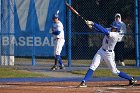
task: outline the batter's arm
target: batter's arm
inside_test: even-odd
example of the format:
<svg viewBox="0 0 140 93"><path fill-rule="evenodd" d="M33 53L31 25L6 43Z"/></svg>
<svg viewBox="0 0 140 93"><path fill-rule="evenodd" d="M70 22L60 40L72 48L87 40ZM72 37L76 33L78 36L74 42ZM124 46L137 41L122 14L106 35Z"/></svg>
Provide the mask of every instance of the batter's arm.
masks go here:
<svg viewBox="0 0 140 93"><path fill-rule="evenodd" d="M94 23L93 26L96 30L101 32L105 34L105 35L109 35L109 31L107 29L96 23Z"/></svg>
<svg viewBox="0 0 140 93"><path fill-rule="evenodd" d="M60 31L53 31L52 34L55 35L59 35L60 33Z"/></svg>
<svg viewBox="0 0 140 93"><path fill-rule="evenodd" d="M59 35L63 29L63 26L60 22L57 27L52 33L54 35Z"/></svg>
<svg viewBox="0 0 140 93"><path fill-rule="evenodd" d="M107 35L109 35L109 31L107 29L96 23L95 23L92 21L87 20L86 23L91 29L94 28L94 29L103 33Z"/></svg>

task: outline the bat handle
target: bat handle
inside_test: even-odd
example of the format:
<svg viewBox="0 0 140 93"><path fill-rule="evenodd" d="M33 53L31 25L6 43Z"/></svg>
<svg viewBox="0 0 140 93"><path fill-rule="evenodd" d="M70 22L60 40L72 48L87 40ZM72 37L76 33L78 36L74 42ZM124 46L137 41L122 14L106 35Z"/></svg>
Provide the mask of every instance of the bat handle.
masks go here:
<svg viewBox="0 0 140 93"><path fill-rule="evenodd" d="M84 20L86 22L88 21L85 19L81 16L80 16L82 20Z"/></svg>
<svg viewBox="0 0 140 93"><path fill-rule="evenodd" d="M92 29L93 28L92 24L88 25L87 22L89 20L83 19L89 28Z"/></svg>

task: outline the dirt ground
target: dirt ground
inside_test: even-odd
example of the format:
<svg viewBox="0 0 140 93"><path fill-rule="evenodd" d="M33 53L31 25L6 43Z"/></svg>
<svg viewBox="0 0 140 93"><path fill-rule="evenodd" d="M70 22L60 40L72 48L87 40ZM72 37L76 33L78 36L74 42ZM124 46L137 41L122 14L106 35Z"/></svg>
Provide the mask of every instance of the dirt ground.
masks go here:
<svg viewBox="0 0 140 93"><path fill-rule="evenodd" d="M86 88L80 88L76 86L78 86L80 82L15 82L9 83L11 82L4 83L0 83L0 93L140 93L140 81L138 81L136 85L132 87L133 86L128 86L128 82L126 81L107 81L105 82L87 82L88 87Z"/></svg>

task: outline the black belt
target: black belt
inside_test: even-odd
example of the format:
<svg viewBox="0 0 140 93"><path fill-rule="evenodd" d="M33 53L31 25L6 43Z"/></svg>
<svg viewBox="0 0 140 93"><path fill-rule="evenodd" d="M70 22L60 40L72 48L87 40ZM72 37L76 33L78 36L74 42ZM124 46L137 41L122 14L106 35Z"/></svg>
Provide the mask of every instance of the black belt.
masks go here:
<svg viewBox="0 0 140 93"><path fill-rule="evenodd" d="M106 52L112 52L114 50L108 50L102 49Z"/></svg>
<svg viewBox="0 0 140 93"><path fill-rule="evenodd" d="M57 40L61 38L56 38L53 40Z"/></svg>
<svg viewBox="0 0 140 93"><path fill-rule="evenodd" d="M56 38L53 40L63 39L65 38Z"/></svg>

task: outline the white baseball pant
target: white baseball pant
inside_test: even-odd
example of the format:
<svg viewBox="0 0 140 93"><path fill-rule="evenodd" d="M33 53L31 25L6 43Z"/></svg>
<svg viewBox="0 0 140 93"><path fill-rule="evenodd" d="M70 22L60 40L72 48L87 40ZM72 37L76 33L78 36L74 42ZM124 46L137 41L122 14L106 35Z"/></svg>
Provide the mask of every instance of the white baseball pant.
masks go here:
<svg viewBox="0 0 140 93"><path fill-rule="evenodd" d="M117 75L121 72L116 68L115 60L114 59L115 55L114 51L111 52L103 50L101 47L95 55L92 61L92 63L90 67L90 70L91 68L94 72L99 65L101 61L102 63L103 61L106 62L106 63L109 68L110 70L111 68L112 73L116 75Z"/></svg>
<svg viewBox="0 0 140 93"><path fill-rule="evenodd" d="M59 39L61 38L55 40L54 51L54 55L57 56L55 55L60 55L62 50L63 45L64 47L65 40L63 39Z"/></svg>

